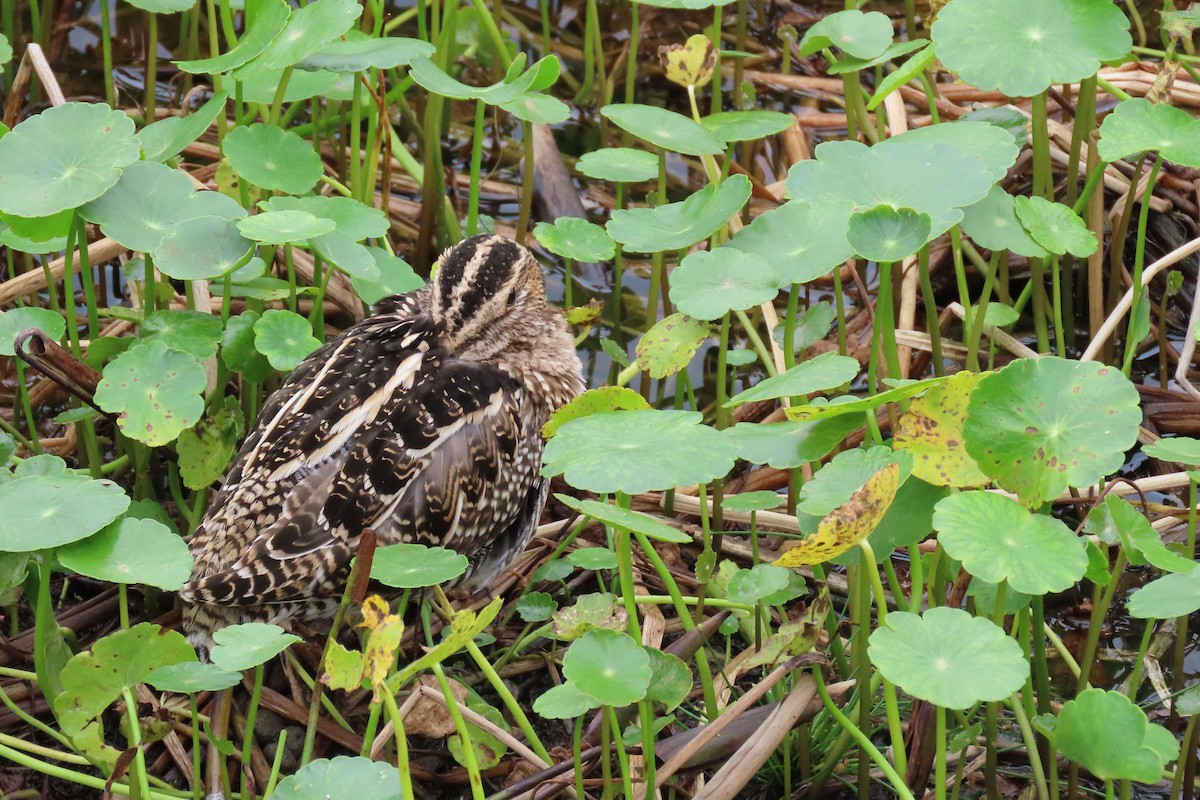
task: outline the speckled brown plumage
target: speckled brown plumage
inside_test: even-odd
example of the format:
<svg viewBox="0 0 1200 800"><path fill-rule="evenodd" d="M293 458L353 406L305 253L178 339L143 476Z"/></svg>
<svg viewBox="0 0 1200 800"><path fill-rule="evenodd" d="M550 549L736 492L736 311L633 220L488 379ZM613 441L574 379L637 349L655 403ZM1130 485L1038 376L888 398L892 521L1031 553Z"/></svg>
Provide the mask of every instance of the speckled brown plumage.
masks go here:
<svg viewBox="0 0 1200 800"><path fill-rule="evenodd" d="M539 266L527 249L501 237L477 236L449 249L442 257L436 279L422 290L383 299L368 318L334 338L302 362L267 401L189 547L196 561L192 576L182 592L185 631L199 648L209 647L213 630L244 621L318 620L330 616L340 595L362 529L372 527L381 545L408 541L450 547L469 557L472 583L484 583L525 549L545 503L546 482L538 476L542 451L540 429L553 410L583 390L580 365L561 313L547 303Z"/></svg>

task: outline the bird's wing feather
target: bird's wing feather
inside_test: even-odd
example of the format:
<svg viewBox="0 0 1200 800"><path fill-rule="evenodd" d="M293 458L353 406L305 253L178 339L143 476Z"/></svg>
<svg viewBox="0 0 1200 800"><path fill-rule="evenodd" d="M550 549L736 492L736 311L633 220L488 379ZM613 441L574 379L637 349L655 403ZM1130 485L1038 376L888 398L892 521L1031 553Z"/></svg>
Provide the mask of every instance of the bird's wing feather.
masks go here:
<svg viewBox="0 0 1200 800"><path fill-rule="evenodd" d="M528 466L517 441L529 433L522 429L521 383L495 366L456 359L437 349L433 334L413 322L373 337L369 331L325 346L320 365L306 363L287 382L293 386L286 400L269 403L260 416L260 434L246 444L206 525L206 535L239 538L227 547L207 547L229 554L184 588L185 599L226 604L277 603L337 593L363 528L372 527L383 544L407 541L446 545L469 556L494 535L510 527L536 480L536 464ZM222 509L254 508L256 497L286 497L275 511L257 515L261 525L227 524L218 532Z"/></svg>

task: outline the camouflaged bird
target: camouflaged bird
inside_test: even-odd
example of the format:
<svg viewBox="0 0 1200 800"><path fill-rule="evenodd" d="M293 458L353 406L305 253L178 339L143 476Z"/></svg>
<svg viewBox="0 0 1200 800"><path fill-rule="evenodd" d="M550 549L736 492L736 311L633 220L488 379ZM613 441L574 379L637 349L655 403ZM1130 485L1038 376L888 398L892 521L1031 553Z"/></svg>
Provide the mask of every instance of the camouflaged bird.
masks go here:
<svg viewBox="0 0 1200 800"><path fill-rule="evenodd" d="M468 582L483 586L525 549L546 501L547 482L539 476L543 446L540 430L552 411L582 391L581 366L561 313L547 302L539 265L526 248L498 236L474 236L443 253L434 282L421 290L382 299L370 317L339 334L303 361L267 401L189 546L196 563L190 580L182 589L185 633L203 653L216 629L239 622L321 621L333 615L362 531L371 527L381 545L410 542L449 547L469 557Z"/></svg>

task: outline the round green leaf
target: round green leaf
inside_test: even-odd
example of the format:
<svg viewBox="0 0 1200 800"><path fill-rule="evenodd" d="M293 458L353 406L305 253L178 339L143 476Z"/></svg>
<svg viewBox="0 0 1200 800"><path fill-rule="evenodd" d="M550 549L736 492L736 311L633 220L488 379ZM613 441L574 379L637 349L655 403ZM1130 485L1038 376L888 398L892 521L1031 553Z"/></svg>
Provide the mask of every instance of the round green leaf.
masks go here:
<svg viewBox="0 0 1200 800"><path fill-rule="evenodd" d="M238 72L247 74L251 73L258 67L281 69L294 65L322 49L329 43L339 38L349 30L362 13L362 5L356 0L322 0L292 11L285 28L269 45L257 59ZM236 78L241 79L245 74L238 74Z"/></svg>
<svg viewBox="0 0 1200 800"><path fill-rule="evenodd" d="M155 668L197 660L196 653L180 632L163 629L154 623L144 622L124 630L119 630L96 641L90 652L80 652L68 661L61 674L63 692L54 699L55 713L64 733L75 738L93 720L97 719L126 689L132 689L144 681Z"/></svg>
<svg viewBox="0 0 1200 800"><path fill-rule="evenodd" d="M737 512L752 512L762 510L769 510L778 508L786 500L776 492L764 490L759 491L743 492L731 495L726 495L722 500L721 505L725 510Z"/></svg>
<svg viewBox="0 0 1200 800"><path fill-rule="evenodd" d="M618 707L629 705L645 698L652 673L648 655L636 641L626 633L607 630L591 630L573 642L563 658L562 674L582 692L600 704Z"/></svg>
<svg viewBox="0 0 1200 800"><path fill-rule="evenodd" d="M625 147L613 147L592 151L584 154L577 163L577 168L580 173L591 178L616 182L637 182L651 180L658 174L658 158L652 153Z"/></svg>
<svg viewBox="0 0 1200 800"><path fill-rule="evenodd" d="M671 275L670 298L678 309L689 316L703 320L716 320L732 311L742 311L772 300L779 292L779 280L773 268L759 255L721 246L714 251L698 251L685 257Z"/></svg>
<svg viewBox="0 0 1200 800"><path fill-rule="evenodd" d="M929 236L931 221L928 215L909 208L896 208L886 205L879 205L869 209L856 212L849 219L847 237L850 244L861 257L880 262L893 262L901 260L912 254L923 245Z"/></svg>
<svg viewBox="0 0 1200 800"><path fill-rule="evenodd" d="M79 206L102 195L119 180L122 169L139 159L140 147L134 132L134 122L123 112L113 110L106 105L72 102L47 109L23 121L0 139L0 211L23 217L44 217Z"/></svg>
<svg viewBox="0 0 1200 800"><path fill-rule="evenodd" d="M261 318L258 312L251 310L230 318L227 322L221 349L221 357L226 366L232 371L241 373L246 380L260 382L270 375L272 368L266 358L255 349L254 324Z"/></svg>
<svg viewBox="0 0 1200 800"><path fill-rule="evenodd" d="M1169 438L1164 438L1144 446L1141 451L1147 455L1162 461L1181 463L1193 467L1200 466L1200 441L1194 438L1177 436Z"/></svg>
<svg viewBox="0 0 1200 800"><path fill-rule="evenodd" d="M355 290L364 302L374 304L384 297L408 292L422 287L425 282L404 259L394 255L379 247L367 247L379 272L379 278L374 281L352 276L351 281Z"/></svg>
<svg viewBox="0 0 1200 800"><path fill-rule="evenodd" d="M938 540L952 557L961 561L968 572L990 583L1006 580L1013 589L1034 596L1066 590L1083 576L1089 563L1082 541L1059 519L1045 515L1031 513L1017 502L1002 495L981 491L968 491L946 497L936 504L932 524L939 533Z"/></svg>
<svg viewBox="0 0 1200 800"><path fill-rule="evenodd" d="M866 449L858 448L841 452L813 476L802 488L797 507L800 512L820 518L824 517L851 500L853 495L864 487L872 477L893 464L899 465L898 485L906 482L911 472L912 457L903 451L894 451L886 447L878 446Z"/></svg>
<svg viewBox="0 0 1200 800"><path fill-rule="evenodd" d="M334 231L337 226L332 220L319 218L305 211L297 210L287 211L268 211L248 217L237 223L239 230L246 238L264 243L278 244L299 242Z"/></svg>
<svg viewBox="0 0 1200 800"><path fill-rule="evenodd" d="M152 252L170 230L182 220L195 216L196 207L189 202L195 190L187 176L182 172L158 163L146 161L132 163L124 169L117 183L100 197L82 206L79 212L84 218L99 225L104 234L130 249L141 252Z"/></svg>
<svg viewBox="0 0 1200 800"><path fill-rule="evenodd" d="M653 252L684 248L711 235L739 211L749 198L751 191L750 180L743 175L733 175L720 184L710 184L682 201L649 208L621 209L614 210L606 227L612 238L624 244L627 250L639 252Z"/></svg>
<svg viewBox="0 0 1200 800"><path fill-rule="evenodd" d="M636 348L637 364L652 377L658 379L674 374L686 368L699 347L712 334L706 322L694 319L676 311L660 320L639 339Z"/></svg>
<svg viewBox="0 0 1200 800"><path fill-rule="evenodd" d="M654 145L686 155L701 156L723 152L726 144L723 140L690 118L671 110L649 105L616 103L603 106L601 114L620 128Z"/></svg>
<svg viewBox="0 0 1200 800"><path fill-rule="evenodd" d="M874 631L869 638L871 660L885 677L909 694L939 706L952 709L966 709L979 702L1004 700L1022 687L1030 672L1020 646L990 620L972 616L964 610L942 606L930 609L920 616L906 612L889 612L884 625Z"/></svg>
<svg viewBox="0 0 1200 800"><path fill-rule="evenodd" d="M291 8L287 0L265 0L258 4L258 12L250 18L250 25L233 48L215 57L206 59L177 61L176 64L182 71L194 74L206 73L215 75L227 72L244 64L262 53L283 30L291 13Z"/></svg>
<svg viewBox="0 0 1200 800"><path fill-rule="evenodd" d="M296 773L281 780L272 796L278 800L325 800L341 797L357 800L394 800L402 795L398 771L393 766L363 757L338 756L332 759L317 759L300 768Z"/></svg>
<svg viewBox="0 0 1200 800"><path fill-rule="evenodd" d="M203 367L193 356L168 348L161 340L136 344L107 365L95 394L96 403L107 412L119 413L118 424L123 433L150 446L158 446L174 440L182 430L189 428L199 420L204 410L203 392L207 384L207 378Z"/></svg>
<svg viewBox="0 0 1200 800"><path fill-rule="evenodd" d="M800 363L784 372L761 381L753 387L736 395L727 402L726 406L734 406L750 402L805 395L828 390L847 384L859 374L860 366L856 359L829 351Z"/></svg>
<svg viewBox="0 0 1200 800"><path fill-rule="evenodd" d="M658 540L679 543L688 543L692 541L692 537L684 532L646 514L596 500L580 500L564 494L555 494L556 498L572 509L586 516L609 525L628 529Z"/></svg>
<svg viewBox="0 0 1200 800"><path fill-rule="evenodd" d="M1023 147L1027 141L1029 133L1029 119L1015 107L979 107L960 118L959 122L974 121L985 122L1000 128L1010 134L1013 139L1015 145L1019 148Z"/></svg>
<svg viewBox="0 0 1200 800"><path fill-rule="evenodd" d="M224 670L214 664L193 661L159 667L151 671L146 677L145 682L159 690L180 693L216 692L231 687L241 682L242 678L241 674Z"/></svg>
<svg viewBox="0 0 1200 800"><path fill-rule="evenodd" d="M300 197L280 195L258 203L262 211L303 211L320 218L334 221L338 232L357 242L367 238L383 237L389 229L388 219L382 211L350 198L339 196L324 196L320 195Z"/></svg>
<svg viewBox="0 0 1200 800"><path fill-rule="evenodd" d="M787 588L791 573L788 569L770 564L757 564L748 569L738 569L729 582L729 595L732 600L749 604L756 603Z"/></svg>
<svg viewBox="0 0 1200 800"><path fill-rule="evenodd" d="M558 607L557 602L547 592L531 592L521 597L516 603L516 609L522 620L526 622L543 622L549 620Z"/></svg>
<svg viewBox="0 0 1200 800"><path fill-rule="evenodd" d="M543 473L546 477L562 474L576 488L603 493L623 492L631 494L707 482L726 475L732 467L736 453L719 431L701 424L702 415L697 412L645 410L641 411L603 412L569 422L546 444Z"/></svg>
<svg viewBox="0 0 1200 800"><path fill-rule="evenodd" d="M983 471L1005 488L1016 493L1027 507L1037 508L1069 487L1086 487L1121 468L1126 451L1135 443L1141 415L1137 390L1119 371L1091 362L1075 362L1053 356L1036 360L1020 359L994 374L984 376L971 394L964 434L967 451Z"/></svg>
<svg viewBox="0 0 1200 800"><path fill-rule="evenodd" d="M797 162L789 171L786 186L791 197L820 204L835 200L850 200L859 210L883 204L898 208L909 208L928 214L931 219L930 239L939 236L963 218L961 208L983 200L993 183L989 167L982 159L942 142L900 141L870 147L853 141L828 141L817 146L814 159Z"/></svg>
<svg viewBox="0 0 1200 800"><path fill-rule="evenodd" d="M808 30L799 45L802 58L832 46L836 46L846 53L857 58L869 59L879 55L891 44L894 33L890 20L886 15L877 11L864 12L856 10L843 10L826 15Z"/></svg>
<svg viewBox="0 0 1200 800"><path fill-rule="evenodd" d="M112 522L129 506L129 498L121 487L108 480L95 480L68 472L53 474L28 474L0 484L0 506L6 510L0 517L0 551L25 552L52 548L85 538Z"/></svg>
<svg viewBox="0 0 1200 800"><path fill-rule="evenodd" d="M847 239L848 221L855 207L852 201L830 201L817 204L794 200L762 214L732 237L726 246L756 254L766 259L784 283L805 283L828 273L855 254Z"/></svg>
<svg viewBox="0 0 1200 800"><path fill-rule="evenodd" d="M549 251L563 258L584 262L594 262L612 259L615 254L615 244L604 228L581 218L571 217L559 217L554 223L540 222L534 227L533 236Z"/></svg>
<svg viewBox="0 0 1200 800"><path fill-rule="evenodd" d="M1013 195L1008 194L1000 185L994 185L984 199L963 209L962 229L977 244L992 250L1010 250L1015 253L1029 257L1046 257L1047 251L1033 239L1017 217Z"/></svg>
<svg viewBox="0 0 1200 800"><path fill-rule="evenodd" d="M0 33L0 65L6 64L12 59L13 53L12 47L6 36Z"/></svg>
<svg viewBox="0 0 1200 800"><path fill-rule="evenodd" d="M369 281L377 280L380 276L374 256L364 246L357 243L349 236L338 231L333 231L311 239L309 243L316 253L342 271L353 277Z"/></svg>
<svg viewBox="0 0 1200 800"><path fill-rule="evenodd" d="M198 216L181 222L164 235L153 252L154 262L158 269L170 277L182 280L213 279L223 276L243 262L254 244L242 236L235 221L215 216Z"/></svg>
<svg viewBox="0 0 1200 800"><path fill-rule="evenodd" d="M223 142L224 154L235 171L243 178L259 187L297 194L307 192L319 179L322 169L320 157L305 140L293 132L261 123L248 126L238 126L228 133ZM309 8L324 6L328 3L336 4L342 0L325 0L325 2L310 4Z"/></svg>
<svg viewBox="0 0 1200 800"><path fill-rule="evenodd" d="M775 423L739 423L722 431L736 449L739 458L754 464L765 464L778 469L792 469L824 457L851 431L859 426L860 420L848 415L804 422L794 421Z"/></svg>
<svg viewBox="0 0 1200 800"><path fill-rule="evenodd" d="M229 96L227 92L220 92L215 94L198 109L183 117L167 117L144 127L135 134L139 140L146 162L162 162L180 153L185 147L198 139L212 124L219 113L223 112Z"/></svg>
<svg viewBox="0 0 1200 800"><path fill-rule="evenodd" d="M65 321L62 315L49 309L33 306L16 308L0 314L0 356L14 357L16 338L26 329L35 328L41 331L50 339L56 341L61 340L65 333Z"/></svg>
<svg viewBox="0 0 1200 800"><path fill-rule="evenodd" d="M107 526L94 535L61 548L57 553L58 560L69 570L110 583L143 584L170 591L178 590L190 577L194 561L184 540L158 521L144 519L121 519Z"/></svg>
<svg viewBox="0 0 1200 800"><path fill-rule="evenodd" d="M665 704L668 712L680 705L691 692L693 685L693 678L686 664L677 656L644 646L645 651L649 657L652 675L646 698Z"/></svg>
<svg viewBox="0 0 1200 800"><path fill-rule="evenodd" d="M574 682L567 682L552 687L538 697L533 704L534 710L542 717L548 719L572 719L580 717L588 711L601 705L592 698L582 692Z"/></svg>
<svg viewBox="0 0 1200 800"><path fill-rule="evenodd" d="M197 0L129 0L130 4L142 10L160 14L165 13L175 13L188 10L195 6Z"/></svg>
<svg viewBox="0 0 1200 800"><path fill-rule="evenodd" d="M755 110L751 111L731 111L715 113L701 119L701 124L724 142L747 141L755 140L780 133L795 124L796 119L792 114L766 110Z"/></svg>
<svg viewBox="0 0 1200 800"><path fill-rule="evenodd" d="M1021 197L1014 198L1015 213L1032 238L1041 246L1052 253L1060 255L1068 253L1084 259L1095 251L1098 245L1096 238L1083 221L1072 209L1063 204L1049 201L1041 197Z"/></svg>
<svg viewBox="0 0 1200 800"><path fill-rule="evenodd" d="M961 121L950 124L931 125L905 132L880 143L884 148L892 147L902 143L922 142L951 146L968 155L975 157L986 165L994 181L1001 181L1015 162L1024 143L1024 137L1018 145L1010 131L987 122L977 121Z"/></svg>
<svg viewBox="0 0 1200 800"><path fill-rule="evenodd" d="M400 543L379 548L375 553L371 567L371 578L391 587L405 589L429 587L449 581L464 574L468 567L468 559L458 552L440 547L431 547L415 543Z"/></svg>
<svg viewBox="0 0 1200 800"><path fill-rule="evenodd" d="M300 637L287 632L277 625L257 622L251 622L227 626L216 631L213 635L214 645L210 651L210 661L225 671L239 672L261 665L293 644L302 641Z"/></svg>
<svg viewBox="0 0 1200 800"><path fill-rule="evenodd" d="M1193 570L1190 572L1169 574L1151 582L1136 591L1128 602L1128 612L1134 617L1164 619L1188 615L1200 609L1200 570Z"/></svg>
<svg viewBox="0 0 1200 800"><path fill-rule="evenodd" d="M290 371L321 345L320 340L313 336L310 323L303 317L291 311L275 309L271 309L264 312L261 318L254 323L255 349L267 357L272 367L282 372Z"/></svg>
<svg viewBox="0 0 1200 800"><path fill-rule="evenodd" d="M331 41L316 52L298 61L295 66L302 70L328 70L336 72L360 72L369 68L386 69L409 64L413 58L420 56L432 57L436 48L428 42L418 39L396 37L374 38L351 31L355 34Z"/></svg>
<svg viewBox="0 0 1200 800"><path fill-rule="evenodd" d="M525 121L539 124L554 125L566 121L571 115L570 106L555 97L539 92L525 92L510 100L501 104L500 107L517 118Z"/></svg>
<svg viewBox="0 0 1200 800"><path fill-rule="evenodd" d="M1196 562L1168 548L1143 512L1124 499L1115 494L1109 494L1089 512L1084 529L1109 544L1120 543L1131 565L1140 566L1148 563L1162 570L1172 572L1190 572L1196 568Z"/></svg>
<svg viewBox="0 0 1200 800"><path fill-rule="evenodd" d="M967 82L983 90L999 90L1010 97L1032 97L1052 84L1073 83L1096 73L1102 62L1120 59L1128 54L1132 45L1128 21L1118 6L1103 0L955 0L940 11L931 29L940 61Z"/></svg>
<svg viewBox="0 0 1200 800"><path fill-rule="evenodd" d="M140 325L139 340L143 342L159 340L172 349L187 353L200 360L216 354L218 345L222 340L223 332L220 317L202 312L179 310L154 311L146 317Z"/></svg>
<svg viewBox="0 0 1200 800"><path fill-rule="evenodd" d="M1145 151L1159 152L1165 159L1186 166L1200 169L1200 122L1182 109L1166 104L1155 104L1144 98L1132 98L1118 104L1101 124L1098 151L1102 159L1111 162Z"/></svg>
<svg viewBox="0 0 1200 800"><path fill-rule="evenodd" d="M616 569L618 565L616 553L605 547L589 547L574 550L567 555L567 560L572 564L581 569L595 571Z"/></svg>
<svg viewBox="0 0 1200 800"><path fill-rule="evenodd" d="M1145 713L1122 693L1091 687L1063 705L1056 721L1053 741L1063 756L1082 765L1096 776L1107 781L1123 779L1152 784L1158 783L1167 762L1175 759L1179 753L1178 741L1166 729L1150 724Z"/></svg>

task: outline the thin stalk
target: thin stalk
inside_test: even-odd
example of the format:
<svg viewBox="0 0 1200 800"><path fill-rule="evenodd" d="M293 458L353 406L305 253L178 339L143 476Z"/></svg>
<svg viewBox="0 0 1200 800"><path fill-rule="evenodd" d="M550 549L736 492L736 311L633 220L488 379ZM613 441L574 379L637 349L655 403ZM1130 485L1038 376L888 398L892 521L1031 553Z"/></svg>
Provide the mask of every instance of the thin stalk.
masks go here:
<svg viewBox="0 0 1200 800"><path fill-rule="evenodd" d="M815 683L825 709L842 728L844 733L854 739L859 746L877 765L887 778L898 795L906 800L915 800L913 795L893 766L870 740L865 732L861 730L838 708L828 693L820 670L814 670L813 675Z"/></svg>
<svg viewBox="0 0 1200 800"><path fill-rule="evenodd" d="M1155 159L1150 171L1140 205L1134 264L1130 283L1135 289L1129 316L1123 364L1123 371L1127 376L1131 373L1132 362L1140 342L1135 337L1138 326L1138 320L1143 316L1142 309L1148 301L1148 289L1142 286L1142 278L1144 263L1147 223L1153 191L1162 163L1162 157L1159 153ZM1113 247L1119 247L1118 243L1114 242Z"/></svg>
<svg viewBox="0 0 1200 800"><path fill-rule="evenodd" d="M146 65L144 78L145 98L145 119L147 124L155 122L156 112L158 25L157 13L146 12L147 21L146 44Z"/></svg>
<svg viewBox="0 0 1200 800"><path fill-rule="evenodd" d="M135 751L135 765L133 770L138 792L142 798L151 798L151 793L148 781L148 773L144 750L141 746L140 725L137 713L137 706L129 688L122 688L122 695L125 702L128 722L129 736L129 743ZM139 796L131 793L131 798Z"/></svg>
<svg viewBox="0 0 1200 800"><path fill-rule="evenodd" d="M466 233L468 237L477 234L482 156L482 150L486 105L483 100L477 100L476 104L470 162L470 177L467 214Z"/></svg>
<svg viewBox="0 0 1200 800"><path fill-rule="evenodd" d="M403 723L403 718L398 709L394 697L390 691L384 691L380 693L389 718L393 725L397 756L397 764L401 786L401 797L405 800L414 800L414 792L409 764L409 757L406 738Z"/></svg>

